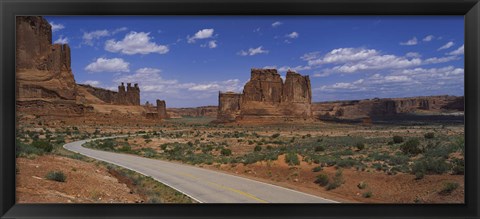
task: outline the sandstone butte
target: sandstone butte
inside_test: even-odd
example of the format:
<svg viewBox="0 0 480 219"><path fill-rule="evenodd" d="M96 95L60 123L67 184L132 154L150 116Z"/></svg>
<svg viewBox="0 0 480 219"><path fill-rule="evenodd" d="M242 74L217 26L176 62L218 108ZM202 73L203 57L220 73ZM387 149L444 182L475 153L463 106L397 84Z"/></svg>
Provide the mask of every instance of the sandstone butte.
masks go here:
<svg viewBox="0 0 480 219"><path fill-rule="evenodd" d="M85 123L104 120L109 121L116 117L123 120L142 121L149 120L156 121L167 117L165 101L157 100L157 106L145 105L140 105L140 89L138 84L127 83L126 88L123 82L119 87L117 92L85 85L76 84L71 67L70 48L68 44L52 44L52 34L51 25L42 16L17 16L16 21L16 88L17 110L21 113L38 116L45 116L55 118L69 118L76 117L83 121L73 121Z"/></svg>

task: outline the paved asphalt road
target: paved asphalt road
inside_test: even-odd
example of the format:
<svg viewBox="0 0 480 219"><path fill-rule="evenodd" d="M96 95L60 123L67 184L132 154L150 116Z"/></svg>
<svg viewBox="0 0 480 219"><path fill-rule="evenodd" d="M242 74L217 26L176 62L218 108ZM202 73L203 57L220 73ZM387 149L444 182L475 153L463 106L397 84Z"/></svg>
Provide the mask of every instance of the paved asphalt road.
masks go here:
<svg viewBox="0 0 480 219"><path fill-rule="evenodd" d="M144 175L149 176L166 185L173 188L199 202L204 203L336 203L335 201L273 185L249 179L193 166L152 159L131 155L95 150L83 147L81 145L90 140L82 140L65 144L64 148L84 155L93 158L117 165L140 173Z"/></svg>

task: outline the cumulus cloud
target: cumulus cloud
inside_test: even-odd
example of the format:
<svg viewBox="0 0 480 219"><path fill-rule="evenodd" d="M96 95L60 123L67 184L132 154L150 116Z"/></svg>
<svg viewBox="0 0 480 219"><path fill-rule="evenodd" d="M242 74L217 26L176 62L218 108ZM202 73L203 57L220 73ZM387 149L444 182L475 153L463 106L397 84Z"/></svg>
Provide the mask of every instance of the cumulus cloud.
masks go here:
<svg viewBox="0 0 480 219"><path fill-rule="evenodd" d="M67 37L60 36L57 40L54 41L54 44L68 44L69 40Z"/></svg>
<svg viewBox="0 0 480 219"><path fill-rule="evenodd" d="M433 40L434 38L434 36L433 35L429 35L423 38L424 43L425 42L429 42Z"/></svg>
<svg viewBox="0 0 480 219"><path fill-rule="evenodd" d="M272 27L277 27L283 24L282 22L277 21L271 24Z"/></svg>
<svg viewBox="0 0 480 219"><path fill-rule="evenodd" d="M294 39L299 37L299 34L298 33L294 31L294 32L291 33L286 35L285 37L289 38Z"/></svg>
<svg viewBox="0 0 480 219"><path fill-rule="evenodd" d="M461 88L463 84L464 69L451 66L438 68L418 68L398 70L385 75L379 74L374 74L361 79L349 82L338 82L328 85L324 85L314 89L314 91L322 92L322 94L336 94L337 98L346 97L342 99L347 99L353 93L360 96L370 97L370 98L379 96L390 97L394 95L399 95L414 96L420 93L436 92L437 93L442 92L447 88Z"/></svg>
<svg viewBox="0 0 480 219"><path fill-rule="evenodd" d="M243 50L242 50L236 54L243 56L253 56L259 54L268 54L269 51L268 50L264 50L263 47L264 46L260 46L256 48L249 48L247 51Z"/></svg>
<svg viewBox="0 0 480 219"><path fill-rule="evenodd" d="M97 31L88 32L84 32L83 36L82 37L84 43L88 45L93 45L93 41L94 39L98 39L104 37L109 36L110 34L108 30L95 30Z"/></svg>
<svg viewBox="0 0 480 219"><path fill-rule="evenodd" d="M169 52L169 48L164 45L159 45L151 41L154 37L149 37L150 33L132 31L125 35L124 40L118 41L113 40L115 39L107 40L105 44L105 50L112 52L119 52L123 54L131 55L136 54L148 54L153 53L164 54Z"/></svg>
<svg viewBox="0 0 480 219"><path fill-rule="evenodd" d="M463 55L464 53L464 45L461 46L457 49L449 53L446 54L450 55L456 55L454 56L459 55Z"/></svg>
<svg viewBox="0 0 480 219"><path fill-rule="evenodd" d="M294 72L299 72L307 70L309 70L313 67L309 66L305 66L299 65L300 66L293 67L287 66L283 66L279 68L278 69L279 72L287 72L289 70L296 71Z"/></svg>
<svg viewBox="0 0 480 219"><path fill-rule="evenodd" d="M445 44L441 47L438 49L438 51L450 48L451 47L454 45L454 42L451 41Z"/></svg>
<svg viewBox="0 0 480 219"><path fill-rule="evenodd" d="M85 84L93 86L98 86L102 83L100 81L92 80L87 80L81 83L84 84Z"/></svg>
<svg viewBox="0 0 480 219"><path fill-rule="evenodd" d="M191 36L187 36L188 42L189 43L195 43L196 40L202 39L206 39L211 38L213 37L214 29L202 29L195 33L194 36L190 37Z"/></svg>
<svg viewBox="0 0 480 219"><path fill-rule="evenodd" d="M400 45L405 45L410 46L419 44L418 43L418 41L416 37L413 37L413 38L405 42L400 42Z"/></svg>
<svg viewBox="0 0 480 219"><path fill-rule="evenodd" d="M101 72L129 72L129 63L120 58L114 58L110 59L106 58L98 58L93 62L86 66L85 69L88 72L96 73Z"/></svg>
<svg viewBox="0 0 480 219"><path fill-rule="evenodd" d="M365 72L375 70L385 70L404 69L424 65L444 63L460 59L460 57L451 55L443 57L433 57L425 59L421 59L421 54L412 52L408 53L404 56L399 56L391 54L385 54L380 51L374 49L360 48L339 48L331 51L322 56L317 53L307 53L300 58L305 61L313 68L318 68L321 66L325 66L322 71L313 73L315 77L323 77L328 76L334 73L350 73Z"/></svg>
<svg viewBox="0 0 480 219"><path fill-rule="evenodd" d="M217 45L217 41L215 40L211 40L213 41L210 41L207 43L201 45L201 47L207 47L211 49L215 48L219 45Z"/></svg>
<svg viewBox="0 0 480 219"><path fill-rule="evenodd" d="M53 21L51 22L50 23L52 30L52 32L55 32L63 29L66 27L62 24L55 24Z"/></svg>

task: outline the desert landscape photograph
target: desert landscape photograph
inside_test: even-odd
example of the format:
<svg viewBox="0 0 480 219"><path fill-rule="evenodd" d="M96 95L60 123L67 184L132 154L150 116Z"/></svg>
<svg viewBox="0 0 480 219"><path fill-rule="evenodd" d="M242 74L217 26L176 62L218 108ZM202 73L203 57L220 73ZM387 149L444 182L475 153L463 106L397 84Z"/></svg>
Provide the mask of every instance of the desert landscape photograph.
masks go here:
<svg viewBox="0 0 480 219"><path fill-rule="evenodd" d="M384 204L465 204L464 69L464 16L16 16L16 203L177 203L188 204L211 203L307 203L330 204L355 203Z"/></svg>

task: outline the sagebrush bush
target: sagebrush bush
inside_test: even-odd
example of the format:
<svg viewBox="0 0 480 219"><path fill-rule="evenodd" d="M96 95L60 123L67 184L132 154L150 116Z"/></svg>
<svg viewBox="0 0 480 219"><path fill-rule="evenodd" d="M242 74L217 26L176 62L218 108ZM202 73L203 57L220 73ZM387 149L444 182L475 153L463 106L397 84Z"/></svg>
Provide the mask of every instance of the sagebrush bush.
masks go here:
<svg viewBox="0 0 480 219"><path fill-rule="evenodd" d="M356 148L361 151L362 150L365 148L365 144L362 142L357 142L356 144Z"/></svg>
<svg viewBox="0 0 480 219"><path fill-rule="evenodd" d="M66 181L66 177L64 173L60 171L51 171L47 173L46 178L47 179L59 182L64 182Z"/></svg>
<svg viewBox="0 0 480 219"><path fill-rule="evenodd" d="M254 147L254 151L256 152L260 152L262 149L262 147L258 145Z"/></svg>
<svg viewBox="0 0 480 219"><path fill-rule="evenodd" d="M325 174L321 174L317 176L315 181L314 182L319 185L321 186L325 186L329 184L329 179L327 175Z"/></svg>
<svg viewBox="0 0 480 219"><path fill-rule="evenodd" d="M393 143L398 144L398 143L402 143L404 140L402 136L393 136Z"/></svg>
<svg viewBox="0 0 480 219"><path fill-rule="evenodd" d="M416 155L422 152L422 151L419 146L420 146L420 141L417 139L409 139L408 141L403 144L402 144L400 148L403 153L411 155Z"/></svg>
<svg viewBox="0 0 480 219"><path fill-rule="evenodd" d="M444 184L442 189L439 193L439 194L444 195L448 195L450 194L459 187L459 184L455 182L447 182L445 183Z"/></svg>
<svg viewBox="0 0 480 219"><path fill-rule="evenodd" d="M433 132L429 132L424 134L425 139L432 139L436 136L435 135Z"/></svg>
<svg viewBox="0 0 480 219"><path fill-rule="evenodd" d="M316 146L314 150L316 151L314 152L320 152L325 150L324 146L320 145L318 146Z"/></svg>
<svg viewBox="0 0 480 219"><path fill-rule="evenodd" d="M363 181L361 181L361 182L357 184L357 187L360 189L365 189L367 187L367 183L366 183Z"/></svg>
<svg viewBox="0 0 480 219"><path fill-rule="evenodd" d="M292 166L297 165L301 164L300 163L297 153L291 152L290 152L286 154L285 159L285 160L287 164Z"/></svg>
<svg viewBox="0 0 480 219"><path fill-rule="evenodd" d="M364 192L362 195L362 197L367 198L371 198L373 195L374 194L370 191L366 191L368 192Z"/></svg>
<svg viewBox="0 0 480 219"><path fill-rule="evenodd" d="M314 172L318 172L323 170L323 167L322 166L319 166L315 167L311 170Z"/></svg>
<svg viewBox="0 0 480 219"><path fill-rule="evenodd" d="M232 151L230 149L222 148L221 150L221 154L224 156L228 156L232 155Z"/></svg>
<svg viewBox="0 0 480 219"><path fill-rule="evenodd" d="M40 140L35 140L30 144L34 147L44 151L45 152L49 153L50 152L53 150L53 145L46 141Z"/></svg>
<svg viewBox="0 0 480 219"><path fill-rule="evenodd" d="M343 176L343 171L340 169L339 168L336 172L335 176L333 177L332 182L329 183L326 188L327 190L331 190L335 189L339 187L345 182Z"/></svg>

